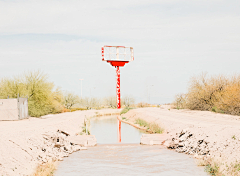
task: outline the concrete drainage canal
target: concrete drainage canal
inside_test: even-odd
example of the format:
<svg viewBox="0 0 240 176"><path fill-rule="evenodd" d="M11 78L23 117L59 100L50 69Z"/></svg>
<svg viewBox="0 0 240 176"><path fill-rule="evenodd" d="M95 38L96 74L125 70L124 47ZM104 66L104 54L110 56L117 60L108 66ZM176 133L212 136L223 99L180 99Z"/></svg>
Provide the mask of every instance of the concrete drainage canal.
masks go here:
<svg viewBox="0 0 240 176"><path fill-rule="evenodd" d="M97 142L97 146L93 147L88 147L87 150L83 150L72 154L59 163L58 168L54 175L57 176L68 176L91 175L150 175L173 176L177 175L190 176L196 175L198 176L207 175L203 167L198 167L194 159L187 155L179 153L166 149L160 145L140 145L140 139L143 133L137 129L125 123L121 123L121 142L119 142L118 127L118 123L117 116L101 116L92 118L90 122L91 126L91 135L95 135Z"/></svg>

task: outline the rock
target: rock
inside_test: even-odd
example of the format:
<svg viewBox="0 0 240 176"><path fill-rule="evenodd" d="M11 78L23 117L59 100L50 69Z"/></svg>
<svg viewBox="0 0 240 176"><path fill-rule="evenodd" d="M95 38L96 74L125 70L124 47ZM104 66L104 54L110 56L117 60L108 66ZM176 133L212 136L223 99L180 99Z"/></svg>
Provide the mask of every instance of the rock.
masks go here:
<svg viewBox="0 0 240 176"><path fill-rule="evenodd" d="M56 131L63 134L66 136L70 136L70 134L68 132L60 130Z"/></svg>
<svg viewBox="0 0 240 176"><path fill-rule="evenodd" d="M70 136L67 132L60 130L59 130L55 133L47 134L43 134L43 140L44 138L42 145L38 146L37 147L38 150L42 150L37 158L40 162L45 163L49 161L55 161L57 160L62 161L64 157L68 157L69 155L70 154L76 151L82 150L86 150L87 148L81 146L95 146L97 143L95 136L90 135L82 136Z"/></svg>
<svg viewBox="0 0 240 176"><path fill-rule="evenodd" d="M167 141L166 140L164 144L167 148L174 149L176 148L176 146L173 141L168 140Z"/></svg>

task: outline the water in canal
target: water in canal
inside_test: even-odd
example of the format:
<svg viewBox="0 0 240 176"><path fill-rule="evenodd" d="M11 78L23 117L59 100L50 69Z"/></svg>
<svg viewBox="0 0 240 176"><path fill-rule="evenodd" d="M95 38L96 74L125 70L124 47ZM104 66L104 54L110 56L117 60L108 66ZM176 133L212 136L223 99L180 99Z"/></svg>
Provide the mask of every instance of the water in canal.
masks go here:
<svg viewBox="0 0 240 176"><path fill-rule="evenodd" d="M168 150L159 145L149 146L139 144L142 132L135 128L127 124L122 123L121 128L121 143L118 143L118 135L117 130L118 124L116 116L108 116L104 117L98 117L91 119L91 134L96 136L98 143L97 147L88 147L88 150L79 151L72 154L62 162L61 161L54 175L57 176L67 176L90 175L143 175L180 176L205 176L208 174L204 172L204 167L198 167L195 162L194 159L187 155Z"/></svg>

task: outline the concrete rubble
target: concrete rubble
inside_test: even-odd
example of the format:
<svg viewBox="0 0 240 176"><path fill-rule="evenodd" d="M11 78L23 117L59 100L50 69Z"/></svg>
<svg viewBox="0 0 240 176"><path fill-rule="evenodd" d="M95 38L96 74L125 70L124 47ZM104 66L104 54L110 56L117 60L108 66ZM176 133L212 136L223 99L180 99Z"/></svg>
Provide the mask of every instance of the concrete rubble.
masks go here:
<svg viewBox="0 0 240 176"><path fill-rule="evenodd" d="M44 139L42 144L39 148L41 151L36 159L44 163L46 162L53 161L59 161L63 160L64 157L68 157L71 153L81 150L86 150L87 148L85 147L90 146L95 146L97 143L95 136L89 135L83 135L71 136L67 133L63 131L59 130L56 133L46 134L43 135L43 139ZM34 145L34 141L32 141L33 143L32 144Z"/></svg>
<svg viewBox="0 0 240 176"><path fill-rule="evenodd" d="M240 152L240 135L230 136L227 139L223 134L221 138L217 134L213 136L209 133L205 133L208 131L207 129L203 130L197 130L193 128L187 128L178 133L173 134L175 133L170 134L170 136L168 140L166 140L164 144L167 148L172 149L180 153L185 153L191 155L192 155L196 158L203 158L207 159L208 158L213 157L218 160L223 160L228 163L226 164L231 164L231 163L239 160ZM219 132L220 134L221 136L221 132Z"/></svg>

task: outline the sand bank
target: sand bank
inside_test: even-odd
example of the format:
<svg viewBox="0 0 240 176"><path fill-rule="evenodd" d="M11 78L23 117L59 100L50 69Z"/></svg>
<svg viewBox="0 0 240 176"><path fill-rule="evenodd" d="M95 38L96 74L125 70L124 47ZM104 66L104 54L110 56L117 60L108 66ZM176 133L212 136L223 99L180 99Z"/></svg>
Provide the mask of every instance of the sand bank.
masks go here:
<svg viewBox="0 0 240 176"><path fill-rule="evenodd" d="M212 158L221 165L220 170L228 176L228 168L231 164L240 163L240 117L231 115L221 114L216 113L207 111L202 111L182 110L172 109L168 106L162 106L159 108L146 108L134 109L123 115L122 116L126 117L130 122L134 123L137 118L141 118L148 122L155 122L165 129L165 133L166 133L168 137L164 143L166 147L176 150L176 151L192 155L197 158L206 160Z"/></svg>
<svg viewBox="0 0 240 176"><path fill-rule="evenodd" d="M118 110L114 110L108 109L106 110L97 110L81 111L71 112L53 115L47 115L40 118L31 118L23 120L17 121L0 121L0 175L10 175L8 176L17 175L31 175L35 170L38 164L54 160L62 160L62 158L67 156L71 153L75 151L80 150L80 146L73 143L71 137L75 136L81 132L84 121L84 118L93 116L97 114L105 114L121 112Z"/></svg>

